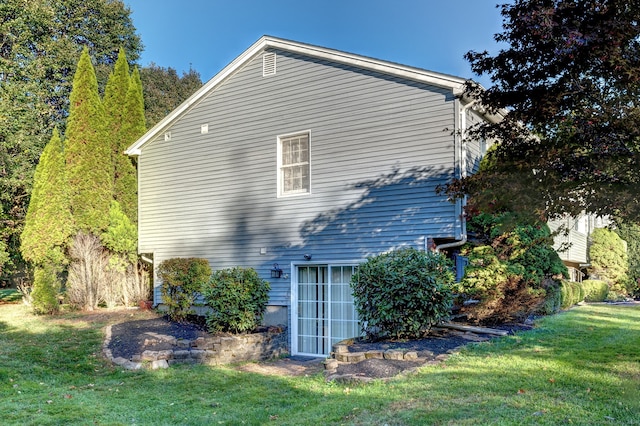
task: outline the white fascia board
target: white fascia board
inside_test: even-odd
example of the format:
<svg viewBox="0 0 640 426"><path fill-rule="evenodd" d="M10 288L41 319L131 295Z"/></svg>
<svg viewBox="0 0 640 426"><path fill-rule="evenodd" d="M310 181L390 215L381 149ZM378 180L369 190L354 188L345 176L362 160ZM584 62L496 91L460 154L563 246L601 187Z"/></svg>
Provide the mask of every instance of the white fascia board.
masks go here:
<svg viewBox="0 0 640 426"><path fill-rule="evenodd" d="M436 86L450 89L453 91L460 91L466 79L445 74L437 73L396 63L379 60L355 54L348 53L326 48L281 39L266 37L267 43L269 47L277 48L310 56L317 57L331 61L351 65L358 67L413 80Z"/></svg>
<svg viewBox="0 0 640 426"><path fill-rule="evenodd" d="M454 94L460 93L462 86L466 80L462 78L411 67L330 49L267 36L263 36L245 51L224 68L190 97L146 133L125 151L125 155L136 156L141 155L141 147L153 139L179 117L217 86L260 52L269 48L274 48L332 61L420 82L452 90Z"/></svg>

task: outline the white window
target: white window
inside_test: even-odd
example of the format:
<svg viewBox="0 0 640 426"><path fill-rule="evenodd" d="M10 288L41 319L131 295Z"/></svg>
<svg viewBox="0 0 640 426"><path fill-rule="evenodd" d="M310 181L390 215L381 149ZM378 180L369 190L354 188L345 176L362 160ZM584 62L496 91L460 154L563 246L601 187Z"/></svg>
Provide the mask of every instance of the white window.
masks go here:
<svg viewBox="0 0 640 426"><path fill-rule="evenodd" d="M309 132L283 136L278 137L278 196L283 196L303 194L307 194L311 192L310 181L310 149Z"/></svg>

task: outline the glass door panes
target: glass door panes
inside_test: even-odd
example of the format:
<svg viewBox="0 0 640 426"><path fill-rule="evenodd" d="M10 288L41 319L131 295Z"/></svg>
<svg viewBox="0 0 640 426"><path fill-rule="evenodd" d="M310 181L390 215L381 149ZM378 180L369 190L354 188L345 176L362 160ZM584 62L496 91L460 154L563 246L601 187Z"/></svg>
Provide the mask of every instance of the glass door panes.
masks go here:
<svg viewBox="0 0 640 426"><path fill-rule="evenodd" d="M323 266L298 266L297 287L297 352L307 354L326 355L330 353L332 344L345 339L360 335L357 316L353 304L349 282L355 266Z"/></svg>
<svg viewBox="0 0 640 426"><path fill-rule="evenodd" d="M330 336L331 340L331 345L342 340L360 335L358 320L353 301L353 297L351 293L350 282L354 270L354 266L331 266L330 297L330 307L331 315L330 326L331 332Z"/></svg>

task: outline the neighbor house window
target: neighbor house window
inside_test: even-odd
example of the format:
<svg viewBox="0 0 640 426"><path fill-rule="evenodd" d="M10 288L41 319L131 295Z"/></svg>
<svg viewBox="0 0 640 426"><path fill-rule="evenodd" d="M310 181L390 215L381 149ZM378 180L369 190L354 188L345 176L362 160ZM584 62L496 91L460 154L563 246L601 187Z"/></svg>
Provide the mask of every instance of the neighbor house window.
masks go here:
<svg viewBox="0 0 640 426"><path fill-rule="evenodd" d="M291 135L281 136L278 139L278 195L282 196L302 194L306 194L310 193L310 153L309 132Z"/></svg>

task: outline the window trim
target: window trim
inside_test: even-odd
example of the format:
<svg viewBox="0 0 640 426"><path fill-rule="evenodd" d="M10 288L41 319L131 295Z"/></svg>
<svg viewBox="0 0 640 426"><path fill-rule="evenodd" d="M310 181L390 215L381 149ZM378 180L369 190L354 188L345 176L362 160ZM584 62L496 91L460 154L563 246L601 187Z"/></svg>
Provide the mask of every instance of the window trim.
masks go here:
<svg viewBox="0 0 640 426"><path fill-rule="evenodd" d="M311 195L312 191L312 178L311 141L311 130L304 130L306 131L301 131L284 134L277 136L277 165L276 169L277 181L277 198L285 198ZM309 159L308 163L309 177L309 186L307 191L303 192L291 192L285 193L282 184L283 184L282 177L282 141L290 138L306 135L308 141Z"/></svg>

